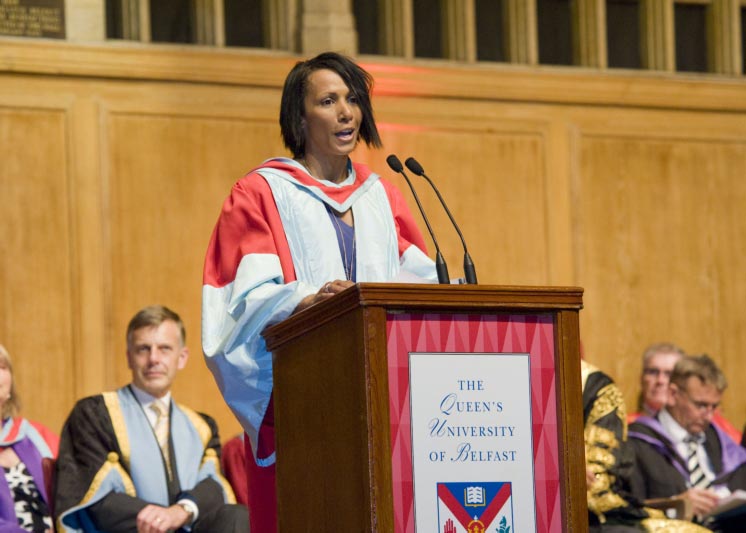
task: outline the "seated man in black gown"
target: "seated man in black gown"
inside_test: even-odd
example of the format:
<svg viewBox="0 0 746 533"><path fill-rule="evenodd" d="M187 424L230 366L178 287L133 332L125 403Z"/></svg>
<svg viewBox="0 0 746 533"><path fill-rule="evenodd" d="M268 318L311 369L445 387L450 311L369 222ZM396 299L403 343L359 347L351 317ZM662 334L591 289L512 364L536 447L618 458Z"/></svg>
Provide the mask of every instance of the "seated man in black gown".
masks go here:
<svg viewBox="0 0 746 533"><path fill-rule="evenodd" d="M632 533L641 531L667 533L703 533L707 530L690 522L665 518L661 511L645 507L639 500L630 494L629 482L633 460L627 440L626 407L620 390L609 376L586 362L581 361L583 399L584 433L586 459L589 533Z"/></svg>
<svg viewBox="0 0 746 533"><path fill-rule="evenodd" d="M245 507L233 504L235 500L229 485L220 474L219 459L220 443L216 423L210 418L171 400L171 385L176 375L186 364L188 355L183 324L176 313L162 306L153 306L141 310L131 319L127 332L127 361L132 373L132 383L117 390L86 398L77 403L64 425L57 465L56 510L58 514L58 532L160 532L189 530L193 532L248 532L248 514Z"/></svg>
<svg viewBox="0 0 746 533"><path fill-rule="evenodd" d="M654 417L640 417L630 428L630 440L636 456L631 485L633 494L641 499L677 497L689 501L695 515L702 517L713 511L722 499L736 489L746 489L746 451L712 423L712 417L719 404L728 382L713 360L706 355L682 357L676 365L670 378L668 404ZM731 531L726 523L716 525L719 531ZM744 531L739 525L734 531Z"/></svg>

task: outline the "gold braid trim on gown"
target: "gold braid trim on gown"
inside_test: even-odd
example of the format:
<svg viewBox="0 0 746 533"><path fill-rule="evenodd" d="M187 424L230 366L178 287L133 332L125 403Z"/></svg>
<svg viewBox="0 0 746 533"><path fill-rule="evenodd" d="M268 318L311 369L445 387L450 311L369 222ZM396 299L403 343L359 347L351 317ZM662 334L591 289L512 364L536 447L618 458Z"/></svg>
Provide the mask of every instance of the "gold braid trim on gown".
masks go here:
<svg viewBox="0 0 746 533"><path fill-rule="evenodd" d="M600 389L596 395L584 427L584 434L587 468L595 474L595 480L587 491L588 507L598 518L601 524L606 522L606 514L613 510L623 508L631 504L612 490L616 477L610 472L617 464L616 452L627 438L626 408L623 396L619 388L612 382ZM666 518L662 511L646 507L644 510L650 517L642 519L637 525L642 531L653 533L706 533L712 531L692 522ZM588 377L599 370L582 360L581 364L583 389L585 388ZM597 424L608 415L614 416L606 422L612 423L619 433Z"/></svg>
<svg viewBox="0 0 746 533"><path fill-rule="evenodd" d="M610 489L617 478L609 472L616 463L615 451L619 449L620 443L615 432L595 424L601 419L609 415L614 414L622 424L622 436L626 439L626 411L621 393L615 384L611 383L599 390L585 424L584 435L587 467L595 474L595 480L587 491L588 509L596 515L601 523L605 523L606 519L605 514L614 509L628 506L629 503Z"/></svg>
<svg viewBox="0 0 746 533"><path fill-rule="evenodd" d="M642 520L641 524L645 531L652 533L711 533L710 529L704 527L694 523L680 520L661 518L651 518Z"/></svg>

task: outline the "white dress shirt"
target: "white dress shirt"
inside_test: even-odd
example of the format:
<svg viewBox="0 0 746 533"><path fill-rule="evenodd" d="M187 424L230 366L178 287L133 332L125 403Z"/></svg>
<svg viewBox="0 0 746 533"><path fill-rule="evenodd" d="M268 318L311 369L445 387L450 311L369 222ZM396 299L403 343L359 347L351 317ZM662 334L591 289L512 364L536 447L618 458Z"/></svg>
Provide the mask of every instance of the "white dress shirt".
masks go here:
<svg viewBox="0 0 746 533"><path fill-rule="evenodd" d="M716 477L712 463L704 447L705 437L704 433L692 435L678 423L664 407L658 414L658 419L666 432L670 436L677 451L686 462L688 455L688 441L692 436L698 441L697 456L700 465L708 481L713 481Z"/></svg>

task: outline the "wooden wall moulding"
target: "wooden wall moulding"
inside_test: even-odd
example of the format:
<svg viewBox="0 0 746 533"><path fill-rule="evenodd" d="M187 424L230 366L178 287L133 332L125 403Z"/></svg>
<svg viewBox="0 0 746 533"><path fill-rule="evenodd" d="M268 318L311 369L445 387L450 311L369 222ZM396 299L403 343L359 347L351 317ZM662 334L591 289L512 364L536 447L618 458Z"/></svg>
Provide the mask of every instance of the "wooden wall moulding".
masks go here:
<svg viewBox="0 0 746 533"><path fill-rule="evenodd" d="M375 78L375 111L385 150L356 149L352 157L398 186L423 230L407 185L386 168L385 155L416 156L435 180L463 230L482 283L500 285L499 299L518 309L526 297L517 286L584 286L582 329L587 358L616 378L631 409L639 386L639 356L647 343L674 340L692 353L707 352L716 357L731 381L727 415L737 427L743 427L746 401L735 393L746 385L739 358L746 341L743 272L746 260L738 245L745 240L746 181L746 77L480 64L364 56L359 59ZM142 305L159 301L174 307L186 321L192 358L176 392L201 397L196 407L215 416L225 437L240 430L199 356L200 282L205 248L222 203L235 180L267 158L285 154L277 121L282 80L300 56L283 52L117 42L89 45L21 38L0 38L0 153L3 164L0 198L11 198L2 218L9 238L0 239L0 293L5 297L0 322L0 341L20 358L19 377L51 360L67 369L57 385L25 398L24 414L57 429L77 397L117 386L127 377L122 333L130 316ZM421 196L453 273L463 258L460 244L435 196L429 190ZM362 313L372 313L391 296L379 288L362 286ZM546 292L545 298L572 309L580 295ZM298 318L305 328L322 318L311 309ZM437 287L446 300L471 288ZM343 315L351 300L345 294L330 309ZM478 311L482 303L477 295L463 303ZM508 3L514 11L528 4L517 0ZM34 258L29 269L18 258Z"/></svg>
<svg viewBox="0 0 746 533"><path fill-rule="evenodd" d="M486 101L512 101L675 109L746 111L746 79L639 71L605 71L568 67L536 67L480 64L470 66L440 60L406 60L363 55L359 60L374 76L376 94L410 97L436 97ZM233 85L281 88L287 73L301 57L287 52L231 50L191 46L181 47L118 42L104 45L86 45L8 38L0 40L0 72L27 73L125 79L195 82L213 85Z"/></svg>

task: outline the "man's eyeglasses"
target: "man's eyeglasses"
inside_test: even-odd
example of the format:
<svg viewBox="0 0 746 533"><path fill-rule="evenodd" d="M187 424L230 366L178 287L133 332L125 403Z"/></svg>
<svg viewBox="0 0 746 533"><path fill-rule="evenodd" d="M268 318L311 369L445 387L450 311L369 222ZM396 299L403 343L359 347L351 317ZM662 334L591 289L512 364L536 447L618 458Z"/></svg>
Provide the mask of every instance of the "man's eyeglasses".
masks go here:
<svg viewBox="0 0 746 533"><path fill-rule="evenodd" d="M670 370L664 370L657 368L643 368L643 374L647 376L653 377L657 377L662 374L669 379L673 371Z"/></svg>
<svg viewBox="0 0 746 533"><path fill-rule="evenodd" d="M720 402L713 403L705 402L694 400L686 390L682 388L678 388L677 390L685 395L687 399L699 412L703 413L710 412L714 412L720 406Z"/></svg>

